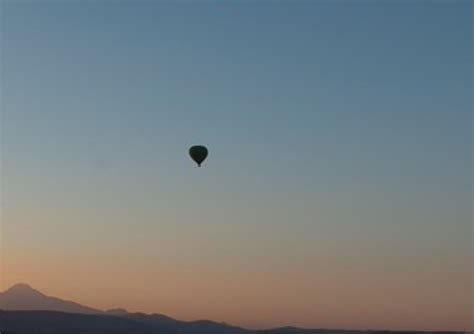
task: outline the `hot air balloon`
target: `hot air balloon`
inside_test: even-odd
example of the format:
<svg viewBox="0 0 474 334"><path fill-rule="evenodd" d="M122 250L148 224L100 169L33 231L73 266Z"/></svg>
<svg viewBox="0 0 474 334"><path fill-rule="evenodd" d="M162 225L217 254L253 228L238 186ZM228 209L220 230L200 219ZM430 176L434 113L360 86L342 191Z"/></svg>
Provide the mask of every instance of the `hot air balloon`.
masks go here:
<svg viewBox="0 0 474 334"><path fill-rule="evenodd" d="M206 147L204 146L198 145L194 145L196 146L192 146L189 150L189 154L193 160L197 163L199 167L201 167L201 163L205 160L208 155L208 151Z"/></svg>

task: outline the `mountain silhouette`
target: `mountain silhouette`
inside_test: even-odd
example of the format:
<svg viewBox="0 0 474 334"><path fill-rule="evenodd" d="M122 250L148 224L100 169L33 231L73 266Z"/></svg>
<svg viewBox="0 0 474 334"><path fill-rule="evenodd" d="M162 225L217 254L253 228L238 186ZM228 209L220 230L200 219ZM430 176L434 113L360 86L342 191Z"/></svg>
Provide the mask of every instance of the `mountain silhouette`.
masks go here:
<svg viewBox="0 0 474 334"><path fill-rule="evenodd" d="M53 297L47 296L24 283L13 285L11 288L0 294L0 309L7 310L36 310L57 311L70 313L91 314L101 313L102 311L89 307L83 306L77 303Z"/></svg>
<svg viewBox="0 0 474 334"><path fill-rule="evenodd" d="M128 313L128 311L122 308L113 308L115 309L110 309L105 311L105 313L109 315L122 316L126 316Z"/></svg>
<svg viewBox="0 0 474 334"><path fill-rule="evenodd" d="M210 321L185 322L159 316L136 315L116 316L105 314L79 314L50 311L6 311L0 310L0 333L29 334L120 334L130 333L135 334L251 334L256 332L229 326Z"/></svg>
<svg viewBox="0 0 474 334"><path fill-rule="evenodd" d="M461 334L461 332L412 332L382 331L307 329L303 329L291 327L286 327L264 330L250 330L209 320L191 321L180 321L164 315L158 314L130 313L120 308L112 309L105 312L76 303L45 295L26 284L22 283L14 286L0 294L0 333L27 334L35 333L40 334L123 334L127 333L140 334L289 334L424 334L432 333L441 334Z"/></svg>
<svg viewBox="0 0 474 334"><path fill-rule="evenodd" d="M114 316L102 315L80 314L67 313L51 311L0 311L0 333L29 334L85 334L126 334L173 334L156 328L153 328L147 324L132 320Z"/></svg>
<svg viewBox="0 0 474 334"><path fill-rule="evenodd" d="M146 334L150 333L189 334L246 334L251 332L247 330L208 320L198 321L180 321L164 315L158 314L149 315L141 313L130 313L124 309L118 308L102 311L73 302L46 295L24 283L19 283L0 294L0 333L8 332L21 333L35 333L60 334L89 333L94 334L123 333ZM42 327L47 329L42 331Z"/></svg>

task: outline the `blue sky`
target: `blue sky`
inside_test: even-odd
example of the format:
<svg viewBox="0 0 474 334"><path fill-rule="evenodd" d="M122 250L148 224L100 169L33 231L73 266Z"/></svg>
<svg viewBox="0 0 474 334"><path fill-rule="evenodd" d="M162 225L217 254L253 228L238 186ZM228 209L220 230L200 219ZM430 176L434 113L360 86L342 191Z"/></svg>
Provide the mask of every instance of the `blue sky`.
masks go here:
<svg viewBox="0 0 474 334"><path fill-rule="evenodd" d="M137 300L124 300L135 308L158 311L164 308L178 317L218 317L246 325L260 326L292 323L316 327L316 320L331 312L314 297L299 305L308 290L318 290L319 265L330 263L327 273L358 267L348 274L361 280L343 293L349 306L374 271L380 275L380 288L392 298L396 290L385 281L402 271L413 277L405 292L415 306L427 306L426 318L407 320L407 326L425 328L438 320L438 329L468 323L469 301L463 294L472 282L472 3L467 1L333 2L320 1L130 2L122 1L2 2L2 182L4 205L2 236L5 252L4 286L21 279L54 290L44 277L54 275L45 268L59 251L65 259L81 258L78 241L88 242L98 264L110 261L110 253L121 254L131 264L140 261L150 264L164 258L178 267L224 268L229 262L228 276L269 266L268 276L258 277L263 283L278 273L301 272L302 288L288 291L288 303L294 310L266 310L267 318L220 308L200 310ZM378 320L376 300L368 299L368 313L351 323L351 308L334 318L334 324L346 321L348 326L404 326L396 315ZM186 154L191 144L206 144L211 152L202 169L196 169ZM46 266L28 274L21 269L41 253ZM229 294L240 289L232 284L214 292L217 305ZM115 300L94 297L85 301L106 307ZM146 265L140 273L150 285L156 278ZM445 308L451 304L467 312L452 315ZM391 307L389 314L401 312L403 301ZM295 286L293 278L284 278L282 286ZM252 298L243 296L238 305L250 305ZM65 291L69 281L57 274ZM450 300L434 307L433 300ZM92 280L84 289L100 285ZM447 292L433 298L434 290ZM186 304L186 295L177 300Z"/></svg>

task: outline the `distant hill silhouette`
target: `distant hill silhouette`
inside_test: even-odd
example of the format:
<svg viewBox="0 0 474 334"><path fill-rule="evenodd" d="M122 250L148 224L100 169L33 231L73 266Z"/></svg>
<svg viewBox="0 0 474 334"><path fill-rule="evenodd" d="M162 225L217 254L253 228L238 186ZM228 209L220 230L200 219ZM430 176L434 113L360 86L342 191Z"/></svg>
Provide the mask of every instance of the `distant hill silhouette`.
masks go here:
<svg viewBox="0 0 474 334"><path fill-rule="evenodd" d="M170 334L157 328L153 328L145 323L120 317L104 315L77 314L49 311L0 311L0 334L5 330L17 334L81 334L85 333L90 334Z"/></svg>
<svg viewBox="0 0 474 334"><path fill-rule="evenodd" d="M6 311L0 310L0 334L6 331L17 334L95 334L211 334L250 334L255 332L209 321L183 322L175 320L170 318L166 319L159 316L136 315L126 316L115 316L104 314L78 314L50 311Z"/></svg>
<svg viewBox="0 0 474 334"><path fill-rule="evenodd" d="M113 308L115 309L110 309L105 311L106 314L111 315L120 316L124 316L128 314L128 311L124 309L120 308Z"/></svg>
<svg viewBox="0 0 474 334"><path fill-rule="evenodd" d="M0 333L29 334L123 334L127 333L138 334L271 334L411 334L427 334L431 332L414 332L339 330L313 329L304 329L288 327L264 330L249 330L217 322L207 320L195 321L180 321L164 315L156 314L130 313L123 309L112 309L105 312L70 301L66 301L58 298L47 296L25 284L17 284L0 294ZM462 332L436 332L436 334L459 334Z"/></svg>
<svg viewBox="0 0 474 334"><path fill-rule="evenodd" d="M95 314L103 312L93 308L87 307L71 301L68 301L53 297L47 296L36 290L24 283L13 285L11 288L0 294L0 309L9 310L46 310L72 313Z"/></svg>

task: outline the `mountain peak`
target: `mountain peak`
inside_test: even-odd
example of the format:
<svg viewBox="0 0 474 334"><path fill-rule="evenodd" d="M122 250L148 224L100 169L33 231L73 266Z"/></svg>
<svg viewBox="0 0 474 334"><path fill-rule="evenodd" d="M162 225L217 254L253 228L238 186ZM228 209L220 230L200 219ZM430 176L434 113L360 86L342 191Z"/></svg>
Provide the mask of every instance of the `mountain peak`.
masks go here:
<svg viewBox="0 0 474 334"><path fill-rule="evenodd" d="M74 302L53 297L47 296L25 283L19 283L14 285L9 289L0 294L0 309L9 310L41 310L56 311L72 313L96 314L102 312L99 310L84 306Z"/></svg>
<svg viewBox="0 0 474 334"><path fill-rule="evenodd" d="M29 285L25 283L17 283L4 292L6 294L12 294L31 295L42 295L40 292L34 289Z"/></svg>

